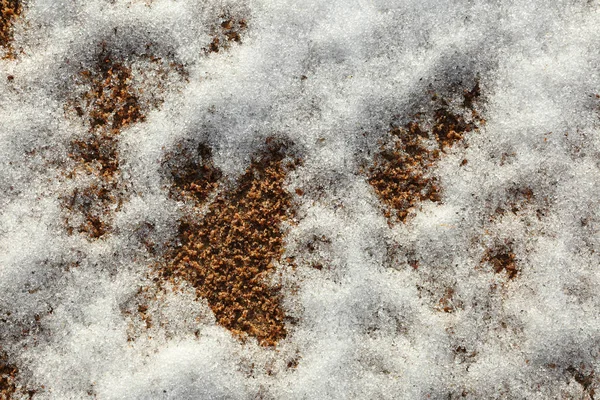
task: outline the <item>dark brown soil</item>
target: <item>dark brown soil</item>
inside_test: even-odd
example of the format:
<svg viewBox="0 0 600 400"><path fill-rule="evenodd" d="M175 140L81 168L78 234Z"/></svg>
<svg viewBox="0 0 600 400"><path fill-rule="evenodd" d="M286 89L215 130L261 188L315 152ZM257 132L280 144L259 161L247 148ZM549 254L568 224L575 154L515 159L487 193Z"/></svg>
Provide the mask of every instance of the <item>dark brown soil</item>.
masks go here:
<svg viewBox="0 0 600 400"><path fill-rule="evenodd" d="M540 219L545 216L548 210L548 200L546 197L538 198L530 187L526 186L514 187L506 189L506 200L500 204L495 208L494 213L490 216L490 220L493 221L499 217L507 215L509 212L515 215L517 215L531 206L535 210L536 216Z"/></svg>

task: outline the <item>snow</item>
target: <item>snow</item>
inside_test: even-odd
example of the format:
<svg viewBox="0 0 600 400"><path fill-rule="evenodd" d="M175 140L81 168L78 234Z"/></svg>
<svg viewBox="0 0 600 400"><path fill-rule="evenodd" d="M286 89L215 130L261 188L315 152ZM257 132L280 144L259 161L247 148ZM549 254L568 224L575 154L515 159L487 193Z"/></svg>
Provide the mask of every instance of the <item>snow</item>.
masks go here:
<svg viewBox="0 0 600 400"><path fill-rule="evenodd" d="M28 0L14 28L15 59L0 59L0 350L19 371L18 382L38 399L365 399L478 398L504 399L593 398L600 366L599 250L600 208L600 72L600 3L596 1L512 1L250 0L96 0L63 2ZM196 297L190 282L162 282L155 269L165 250L177 237L178 221L189 207L170 195L165 160L183 142L208 144L225 183L234 184L270 136L290 140L303 163L288 174L286 184L297 206L295 218L284 226L286 250L269 279L281 287L288 335L274 347L260 346L254 337L240 338L218 324L206 300ZM132 67L146 119L122 128L117 142L123 200L111 219L112 231L94 241L79 231L69 235L64 224L64 197L91 179L69 155L72 140L86 136L89 128L68 104L85 90L80 71L92 67L103 44ZM448 149L430 170L442 189L442 202L422 201L405 223L387 221L382 202L368 182L367 173L391 125L409 120L416 111L430 111L430 91L447 94L453 86L468 90L477 79L483 92L479 112L486 121L460 144ZM206 51L224 18L248 21L240 40L216 52ZM510 245L520 272L513 280L483 261L490 247ZM162 78L153 63L137 56L146 52L184 68L184 76L171 70ZM141 241L148 238L158 245L153 255ZM530 188L532 200L513 193Z"/></svg>

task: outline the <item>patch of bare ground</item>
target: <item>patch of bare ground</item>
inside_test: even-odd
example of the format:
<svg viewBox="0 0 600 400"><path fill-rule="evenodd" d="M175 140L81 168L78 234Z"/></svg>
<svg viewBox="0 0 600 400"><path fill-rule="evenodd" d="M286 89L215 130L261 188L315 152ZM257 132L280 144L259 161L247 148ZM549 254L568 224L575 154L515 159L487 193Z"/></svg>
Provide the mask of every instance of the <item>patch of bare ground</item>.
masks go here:
<svg viewBox="0 0 600 400"><path fill-rule="evenodd" d="M254 336L262 346L272 346L287 335L278 287L269 285L268 278L284 251L284 236L281 226L293 216L292 196L285 188L286 175L299 161L287 157L287 144L269 139L265 150L253 157L251 164L233 187L226 188L217 195L202 218L186 218L181 222L178 239L179 245L173 249L160 269L161 276L167 279L180 278L190 283L196 290L198 296L205 298L215 315L217 322L238 336ZM220 174L211 164L209 152L202 147L199 161L192 161L178 171L172 172L175 193L193 201L196 208L202 207L207 193L213 189Z"/></svg>
<svg viewBox="0 0 600 400"><path fill-rule="evenodd" d="M119 165L118 145L119 135L123 129L133 124L144 121L149 110L160 106L162 100L160 94L162 88L159 84L168 78L170 74L184 75L182 66L147 54L137 57L132 61L113 54L103 45L92 68L82 70L78 78L79 86L85 88L78 97L68 100L66 108L77 115L88 128L87 135L73 140L69 157L77 163L75 169L68 174L71 179L79 175L86 176L89 183L85 186L76 188L68 195L63 198L63 204L66 211L65 223L69 234L82 233L93 239L97 239L110 232L113 215L126 199L127 184L122 180ZM143 70L152 70L158 78L157 86L150 88L156 92L148 98L140 84L135 84L136 73L143 76Z"/></svg>
<svg viewBox="0 0 600 400"><path fill-rule="evenodd" d="M242 36L247 27L247 21L243 18L236 18L226 14L221 14L218 23L211 31L212 40L208 47L205 50L206 53L217 53L223 50L230 48L232 43L241 43Z"/></svg>
<svg viewBox="0 0 600 400"><path fill-rule="evenodd" d="M210 194L218 187L218 183L222 176L222 172L214 166L212 159L212 150L206 145L202 143L197 146L196 151L193 151L186 147L180 144L176 152L168 155L167 160L164 165L171 175L172 185L170 189L171 196L180 200L186 200L194 202L195 205L199 205L205 202Z"/></svg>
<svg viewBox="0 0 600 400"><path fill-rule="evenodd" d="M513 243L509 241L501 244L496 244L488 249L485 253L481 263L488 263L496 274L505 274L509 280L511 280L517 277L520 271L517 262L516 256L513 250Z"/></svg>
<svg viewBox="0 0 600 400"><path fill-rule="evenodd" d="M503 192L502 200L489 208L494 210L489 217L489 223L495 224L506 218L518 218L526 226L530 226L534 220L541 220L549 213L550 202L547 196L540 196L528 185L519 185L506 188ZM481 266L490 265L494 273L501 274L506 277L508 282L518 277L521 271L518 258L515 252L516 244L510 237L506 238L494 237L492 242L484 245L486 249L480 262ZM474 239L474 244L480 240Z"/></svg>
<svg viewBox="0 0 600 400"><path fill-rule="evenodd" d="M31 399L36 392L33 390L25 391L17 382L19 372L16 366L15 366L10 363L6 354L2 353L0 355L0 400L24 399L27 398Z"/></svg>
<svg viewBox="0 0 600 400"><path fill-rule="evenodd" d="M17 391L17 387L15 382L18 371L17 368L9 364L4 356L0 358L0 399L10 399L14 396L12 395Z"/></svg>
<svg viewBox="0 0 600 400"><path fill-rule="evenodd" d="M451 313L457 310L463 308L463 302L455 297L455 290L451 287L446 287L444 294L439 300L436 308L434 309L447 313Z"/></svg>
<svg viewBox="0 0 600 400"><path fill-rule="evenodd" d="M511 214L520 218L525 218L527 212L529 212L539 220L543 219L549 213L550 201L547 196L537 196L531 187L526 185L507 188L505 192L504 200L496 205L493 212L489 218L490 222L494 222L502 218Z"/></svg>
<svg viewBox="0 0 600 400"><path fill-rule="evenodd" d="M22 4L20 0L0 0L0 48L4 49L5 54L4 55L5 58L14 58L14 50L12 45L13 37L13 30L16 20L21 17L23 9Z"/></svg>
<svg viewBox="0 0 600 400"><path fill-rule="evenodd" d="M455 85L450 87L442 94L430 91L425 101L419 104L419 112L399 119L403 123L394 123L384 138L374 159L374 163L367 171L367 179L383 206L383 210L390 226L399 223L406 223L415 213L423 201L438 203L442 201L443 190L434 172L439 161L451 150L461 145L467 147L464 140L468 135L478 131L485 121L480 113L483 99L479 83L476 79L472 86ZM425 264L416 250L392 244L388 246L387 263L405 266L421 277L421 283L417 287L419 296L427 299L435 311L447 314L452 314L465 308L459 283L439 274L440 272ZM458 164L462 167L469 163L464 159Z"/></svg>
<svg viewBox="0 0 600 400"><path fill-rule="evenodd" d="M569 366L565 371L567 375L571 375L578 384L581 385L584 395L587 395L590 400L594 400L595 398L596 390L598 386L598 380L595 375L595 371L592 369L586 369L583 365L576 369L574 366Z"/></svg>
<svg viewBox="0 0 600 400"><path fill-rule="evenodd" d="M368 171L368 181L374 189L376 194L385 206L384 212L390 223L405 222L421 201L428 200L435 202L441 202L441 189L431 172L445 151L462 141L466 134L476 130L485 122L478 113L476 103L481 94L479 84L476 83L473 88L462 93L462 101L446 99L434 93L431 98L430 113L416 113L411 120L402 126L395 126L391 128L388 135L375 158L374 164Z"/></svg>

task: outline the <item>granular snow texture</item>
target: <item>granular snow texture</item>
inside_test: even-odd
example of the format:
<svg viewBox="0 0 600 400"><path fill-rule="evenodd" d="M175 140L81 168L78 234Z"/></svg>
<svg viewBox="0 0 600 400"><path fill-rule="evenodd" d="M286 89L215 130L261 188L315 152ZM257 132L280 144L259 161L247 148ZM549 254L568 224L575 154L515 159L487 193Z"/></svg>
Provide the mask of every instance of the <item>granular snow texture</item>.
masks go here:
<svg viewBox="0 0 600 400"><path fill-rule="evenodd" d="M599 0L460 0L449 2L418 0L0 0L0 399L595 399L600 386L600 6Z"/></svg>

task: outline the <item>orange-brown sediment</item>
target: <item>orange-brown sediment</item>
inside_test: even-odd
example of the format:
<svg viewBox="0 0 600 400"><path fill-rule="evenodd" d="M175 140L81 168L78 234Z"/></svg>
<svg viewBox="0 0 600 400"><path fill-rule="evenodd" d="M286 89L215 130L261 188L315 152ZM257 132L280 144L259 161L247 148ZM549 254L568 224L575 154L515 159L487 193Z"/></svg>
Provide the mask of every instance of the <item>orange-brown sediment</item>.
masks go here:
<svg viewBox="0 0 600 400"><path fill-rule="evenodd" d="M17 385L17 379L19 371L15 366L10 363L5 353L0 353L0 399L5 400L10 400L16 398L22 399L27 398L31 399L37 391L31 390L26 391L19 385Z"/></svg>
<svg viewBox="0 0 600 400"><path fill-rule="evenodd" d="M446 149L450 148L463 139L465 134L476 129L481 120L474 108L474 102L481 94L477 83L472 90L463 92L462 110L458 112L453 110L447 100L435 95L432 100L438 104L430 116L430 121L425 120L423 114L415 115L414 120L401 127L391 128L387 141L381 147L380 151L368 173L368 180L381 200L386 205L385 214L391 222L397 220L405 222L410 213L421 201L428 200L438 203L441 199L441 190L436 181L431 175L431 170Z"/></svg>
<svg viewBox="0 0 600 400"><path fill-rule="evenodd" d="M0 47L4 48L6 52L6 56L10 58L14 56L13 53L12 43L13 37L13 28L15 21L22 14L22 6L20 0L0 0Z"/></svg>
<svg viewBox="0 0 600 400"><path fill-rule="evenodd" d="M121 200L119 193L119 169L117 149L120 130L129 125L144 119L136 93L131 84L132 77L130 68L118 61L114 60L110 53L103 50L94 69L81 71L81 75L90 86L89 90L84 93L81 104L73 106L79 116L86 119L89 126L89 132L87 138L72 141L72 150L69 156L94 175L94 183L82 189L76 189L66 200L67 208L80 214L84 221L77 226L71 226L67 219L68 229L71 234L75 228L79 233L85 233L92 238L98 238L110 231L111 213Z"/></svg>
<svg viewBox="0 0 600 400"><path fill-rule="evenodd" d="M513 252L511 243L507 243L509 244L497 245L487 250L481 262L486 262L491 265L495 273L501 273L505 272L509 280L515 279L519 272L515 253Z"/></svg>
<svg viewBox="0 0 600 400"><path fill-rule="evenodd" d="M181 224L180 231L181 246L174 250L170 259L162 269L163 277L177 276L185 279L196 288L198 295L206 299L220 324L236 334L255 336L261 345L274 345L286 335L283 310L280 304L278 289L269 285L267 279L274 267L273 263L280 258L284 250L284 238L280 226L293 214L291 196L284 188L287 169L292 165L286 165L282 146L271 143L268 150L254 159L235 187L219 194L214 202L210 204L206 216L198 221L189 220Z"/></svg>
<svg viewBox="0 0 600 400"><path fill-rule="evenodd" d="M80 72L80 77L88 88L80 97L71 101L69 105L78 116L84 120L89 129L86 137L73 140L69 156L77 162L77 169L91 176L93 182L86 187L75 189L65 200L64 204L70 215L66 217L67 229L71 234L75 231L87 234L91 239L96 239L111 231L112 216L124 200L125 185L122 181L119 167L118 142L121 130L135 123L143 121L148 107L141 104L140 97L141 91L133 85L133 74L131 66L112 54L103 46L94 67ZM159 63L162 59L145 55L139 58L159 65L158 71L161 76L167 74ZM182 74L182 66L170 62L169 67ZM79 218L73 218L75 212Z"/></svg>
<svg viewBox="0 0 600 400"><path fill-rule="evenodd" d="M0 360L0 399L11 399L17 390L16 386L15 381L18 371L15 367L7 363L6 359L3 356Z"/></svg>
<svg viewBox="0 0 600 400"><path fill-rule="evenodd" d="M212 152L210 148L204 144L200 144L197 148L196 154L186 148L181 149L179 154L175 155L169 155L167 164L173 164L169 167L173 183L171 190L171 195L177 198L186 199L192 199L198 205L204 202L212 191L217 188L218 182L222 175L221 171L215 167L212 161Z"/></svg>
<svg viewBox="0 0 600 400"><path fill-rule="evenodd" d="M241 36L247 27L247 23L245 19L236 19L230 16L222 15L220 18L220 23L217 27L213 29L212 40L208 47L205 51L208 53L217 53L221 50L229 48L232 42L241 43Z"/></svg>

